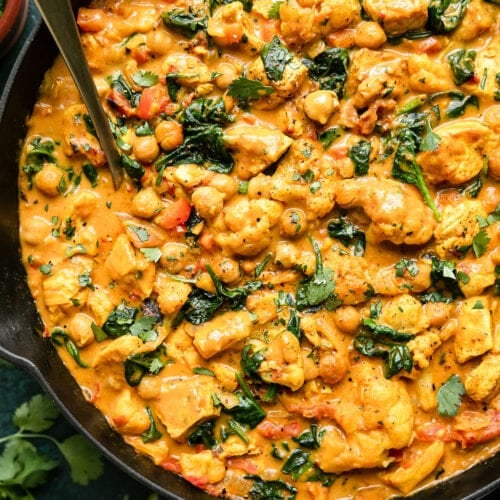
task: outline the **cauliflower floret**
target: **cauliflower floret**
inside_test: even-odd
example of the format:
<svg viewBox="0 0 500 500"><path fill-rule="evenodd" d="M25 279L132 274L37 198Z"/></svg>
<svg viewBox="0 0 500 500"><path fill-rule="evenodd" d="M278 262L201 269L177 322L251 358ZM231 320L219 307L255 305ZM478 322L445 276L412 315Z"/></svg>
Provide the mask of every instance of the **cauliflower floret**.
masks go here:
<svg viewBox="0 0 500 500"><path fill-rule="evenodd" d="M292 144L293 140L282 133L279 129L263 124L256 126L241 124L237 124L226 129L223 138L226 145L235 152L233 154L235 161L235 173L242 179L248 179L258 174L280 158Z"/></svg>
<svg viewBox="0 0 500 500"><path fill-rule="evenodd" d="M484 166L485 149L489 141L493 139L493 133L488 127L473 119L461 119L435 128L434 132L441 138L437 150L421 152L417 156L417 162L421 166L427 181L434 184L445 183L453 185L463 184L480 173Z"/></svg>
<svg viewBox="0 0 500 500"><path fill-rule="evenodd" d="M387 179L379 179L372 177L362 177L354 179L347 179L337 183L336 200L339 205L346 208L361 207L372 221L366 235L377 241L390 241L395 244L422 245L431 239L436 222L434 216L416 189L412 186Z"/></svg>
<svg viewBox="0 0 500 500"><path fill-rule="evenodd" d="M306 5L301 5L305 2L299 2L296 0L291 0L284 2L279 6L279 12L281 23L281 33L287 44L292 46L297 45L303 45L316 38L315 25L315 17L316 13L313 9Z"/></svg>
<svg viewBox="0 0 500 500"><path fill-rule="evenodd" d="M339 427L327 426L316 457L318 466L325 472L336 473L359 468L368 468L387 465L392 461L388 454L390 449L400 449L408 445L412 440L414 415L412 403L403 383L399 381L386 379L383 375L381 367L371 362L364 362L351 367L351 377L345 379L319 404L312 397L310 403L316 406L316 412L320 412L326 404Z"/></svg>
<svg viewBox="0 0 500 500"><path fill-rule="evenodd" d="M154 290L158 295L157 301L162 313L167 314L172 314L179 311L187 300L191 290L191 285L170 278L162 274L158 274L154 283Z"/></svg>
<svg viewBox="0 0 500 500"><path fill-rule="evenodd" d="M466 374L464 383L467 394L470 398L476 401L482 401L488 398L492 395L496 393L497 388L500 381L500 355L491 353L486 355L482 360L478 366Z"/></svg>
<svg viewBox="0 0 500 500"><path fill-rule="evenodd" d="M413 31L424 27L427 21L428 15L428 0L399 0L395 2L391 0L364 0L363 6L370 17L381 24L386 32L391 35L400 35L408 31Z"/></svg>
<svg viewBox="0 0 500 500"><path fill-rule="evenodd" d="M324 0L318 3L318 12L315 23L319 26L322 33L326 34L349 27L360 18L360 7L358 3L350 0Z"/></svg>
<svg viewBox="0 0 500 500"><path fill-rule="evenodd" d="M447 90L454 87L453 80L451 71L448 65L436 62L431 59L426 55L417 54L413 54L408 58L409 86L415 92L430 94Z"/></svg>
<svg viewBox="0 0 500 500"><path fill-rule="evenodd" d="M481 202L477 200L464 199L457 205L448 205L441 209L441 220L436 227L434 233L436 241L436 253L442 258L455 255L459 248L471 245L474 235L478 233L479 229L478 217L486 217L486 212Z"/></svg>
<svg viewBox="0 0 500 500"><path fill-rule="evenodd" d="M410 295L406 294L402 294L390 300L384 305L379 319L380 323L388 325L397 330L415 334L422 332L430 325L424 313L422 303Z"/></svg>
<svg viewBox="0 0 500 500"><path fill-rule="evenodd" d="M288 387L293 391L300 389L304 383L304 373L300 346L298 338L290 332L285 330L276 334L268 343L256 340L252 342L254 352L262 351L263 357L263 361L259 364L258 372L263 380L269 383L275 383Z"/></svg>
<svg viewBox="0 0 500 500"><path fill-rule="evenodd" d="M264 199L250 200L240 197L232 200L226 205L223 211L223 223L222 228L215 236L216 243L224 249L233 254L247 256L256 255L269 246L271 235L271 228L277 224L283 209L281 203Z"/></svg>
<svg viewBox="0 0 500 500"><path fill-rule="evenodd" d="M180 75L175 78L181 85L197 89L197 88L204 89L204 94L208 90L212 90L213 86L210 82L214 79L213 73L205 64L196 57L191 55L180 53L175 53L166 57L162 65L162 72L165 74L174 73Z"/></svg>
<svg viewBox="0 0 500 500"><path fill-rule="evenodd" d="M475 357L482 355L493 347L492 322L488 298L479 296L467 299L457 306L454 345L455 354L459 363L463 363Z"/></svg>
<svg viewBox="0 0 500 500"><path fill-rule="evenodd" d="M407 345L412 355L414 364L420 368L424 368L428 367L433 354L440 345L441 341L440 336L436 333L431 331L420 335L409 341Z"/></svg>

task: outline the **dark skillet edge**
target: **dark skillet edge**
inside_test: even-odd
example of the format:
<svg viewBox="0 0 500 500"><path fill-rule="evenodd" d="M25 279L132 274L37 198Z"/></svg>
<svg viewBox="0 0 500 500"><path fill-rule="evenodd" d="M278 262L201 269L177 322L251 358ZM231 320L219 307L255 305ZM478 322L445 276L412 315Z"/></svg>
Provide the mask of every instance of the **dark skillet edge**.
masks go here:
<svg viewBox="0 0 500 500"><path fill-rule="evenodd" d="M0 157L3 172L0 178L0 268L0 355L30 373L54 399L73 426L90 440L111 462L154 492L171 499L207 500L213 498L197 489L179 477L154 465L149 458L139 455L123 441L120 435L112 430L100 412L84 398L81 389L62 363L54 348L36 332L42 325L26 283L26 275L20 259L18 230L17 158L19 143L26 131L25 120L33 107L44 72L50 65L56 51L45 27L38 25L30 34L14 64L0 100L0 135L2 142ZM489 459L433 487L418 491L410 497L414 500L425 500L444 497L463 500L479 500L500 487L500 453Z"/></svg>

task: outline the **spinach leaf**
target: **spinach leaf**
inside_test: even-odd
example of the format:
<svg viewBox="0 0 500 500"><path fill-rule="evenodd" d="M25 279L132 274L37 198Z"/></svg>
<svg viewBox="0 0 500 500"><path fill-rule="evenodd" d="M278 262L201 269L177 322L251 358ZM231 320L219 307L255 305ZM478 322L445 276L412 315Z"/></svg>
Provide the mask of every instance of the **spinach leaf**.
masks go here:
<svg viewBox="0 0 500 500"><path fill-rule="evenodd" d="M265 418L266 413L255 399L240 373L235 374L240 387L241 388L234 393L238 398L239 402L236 406L229 408L223 406L224 412L232 415L237 422L247 425L251 428L255 427Z"/></svg>
<svg viewBox="0 0 500 500"><path fill-rule="evenodd" d="M330 237L338 240L345 246L353 245L353 255L358 256L364 256L366 245L366 240L365 233L356 226L343 217L339 217L338 219L331 220L328 224L327 228L328 234Z"/></svg>
<svg viewBox="0 0 500 500"><path fill-rule="evenodd" d="M241 356L240 365L245 375L250 378L256 378L260 380L260 376L258 372L258 369L265 358L264 355L266 349L262 349L255 351L253 344L248 344L244 346L241 352Z"/></svg>
<svg viewBox="0 0 500 500"><path fill-rule="evenodd" d="M454 81L456 85L461 85L474 76L475 70L475 60L477 54L475 50L470 50L460 49L454 51L447 56L450 66L454 76Z"/></svg>
<svg viewBox="0 0 500 500"><path fill-rule="evenodd" d="M158 440L162 437L162 433L157 429L153 415L149 407L146 407L147 414L150 421L150 425L148 429L145 433L141 434L141 439L143 443L147 443Z"/></svg>
<svg viewBox="0 0 500 500"><path fill-rule="evenodd" d="M451 100L447 108L445 113L448 118L457 118L461 116L465 113L466 107L469 105L479 108L479 98L475 95L467 95L457 92Z"/></svg>
<svg viewBox="0 0 500 500"><path fill-rule="evenodd" d="M192 446L196 444L202 444L208 449L214 449L218 444L214 431L215 431L215 419L209 420L200 424L192 431L187 440L188 444Z"/></svg>
<svg viewBox="0 0 500 500"><path fill-rule="evenodd" d="M216 98L202 98L196 99L186 107L179 117L179 122L182 123L185 128L194 127L210 124L225 125L234 121L234 116L228 113L227 113L224 101L221 96Z"/></svg>
<svg viewBox="0 0 500 500"><path fill-rule="evenodd" d="M224 301L223 298L215 294L212 294L200 288L194 287L190 293L187 300L175 321L178 325L182 319L186 319L189 322L196 325L209 321L213 316L219 307L221 307Z"/></svg>
<svg viewBox="0 0 500 500"><path fill-rule="evenodd" d="M125 377L129 385L133 387L138 385L146 374L157 375L165 366L171 362L166 357L166 349L164 345L161 345L153 351L144 353L137 353L130 356L126 359L124 363Z"/></svg>
<svg viewBox="0 0 500 500"><path fill-rule="evenodd" d="M335 286L332 269L323 267L322 256L318 245L316 241L310 238L316 258L316 269L314 273L303 280L297 289L296 294L296 306L299 311L303 310L308 307L318 305L324 302L332 296Z"/></svg>
<svg viewBox="0 0 500 500"><path fill-rule="evenodd" d="M347 50L343 48L328 48L312 59L303 59L303 63L308 69L310 77L320 85L320 89L325 90L333 90L337 95L338 99L343 98L345 84L347 76L349 61L349 55Z"/></svg>
<svg viewBox="0 0 500 500"><path fill-rule="evenodd" d="M395 341L402 341L406 342L414 338L416 336L413 334L400 332L391 327L387 325L380 324L376 322L371 318L363 318L362 325L368 329L375 337L383 336Z"/></svg>
<svg viewBox="0 0 500 500"><path fill-rule="evenodd" d="M83 361L80 357L80 352L77 346L69 336L63 329L57 327L52 330L51 335L51 340L54 344L59 346L64 345L65 348L79 366L83 368L87 368L88 364Z"/></svg>
<svg viewBox="0 0 500 500"><path fill-rule="evenodd" d="M456 29L462 20L466 12L470 0L431 0L428 9L428 20L427 27L436 33L446 33Z"/></svg>
<svg viewBox="0 0 500 500"><path fill-rule="evenodd" d="M141 92L135 92L130 86L125 79L124 75L120 71L113 73L113 74L106 79L111 88L117 91L126 98L132 108L135 108L139 103Z"/></svg>
<svg viewBox="0 0 500 500"><path fill-rule="evenodd" d="M175 8L167 12L161 13L161 18L166 27L188 38L192 38L200 31L206 31L208 22L208 19L202 10L196 11L191 9L187 10L180 8Z"/></svg>
<svg viewBox="0 0 500 500"><path fill-rule="evenodd" d="M292 60L293 56L284 45L280 41L276 34L271 41L263 46L260 56L264 65L264 69L268 78L273 81L280 81L283 77L283 73L287 64Z"/></svg>
<svg viewBox="0 0 500 500"><path fill-rule="evenodd" d="M251 500L291 500L295 499L297 489L284 481L278 480L265 481L260 477L256 475L247 475L243 478L254 481L252 488L249 492L249 496Z"/></svg>
<svg viewBox="0 0 500 500"><path fill-rule="evenodd" d="M441 260L433 254L427 254L422 257L431 260L431 290L419 296L419 300L423 302L440 302L451 303L457 298L463 296L458 282L464 280L464 276L456 270L455 263L451 261Z"/></svg>
<svg viewBox="0 0 500 500"><path fill-rule="evenodd" d="M328 149L332 145L335 140L341 136L340 127L334 126L318 134L318 139L322 145L324 149Z"/></svg>
<svg viewBox="0 0 500 500"><path fill-rule="evenodd" d="M54 155L55 143L50 139L43 139L40 137L36 137L29 145L27 149L28 151L25 160L25 164L23 167L23 171L27 176L27 183L28 189L32 189L34 176L42 169L45 163L57 163Z"/></svg>
<svg viewBox="0 0 500 500"><path fill-rule="evenodd" d="M348 152L348 156L354 164L355 168L355 176L363 176L368 174L369 168L369 164L371 149L371 143L366 140L361 140L350 148Z"/></svg>
<svg viewBox="0 0 500 500"><path fill-rule="evenodd" d="M281 471L285 474L290 474L293 480L295 481L305 472L312 467L313 464L309 460L310 453L302 450L299 448L295 448L291 453L286 461L282 466Z"/></svg>
<svg viewBox="0 0 500 500"><path fill-rule="evenodd" d="M97 171L93 165L89 162L85 162L82 166L82 170L85 176L89 181L90 182L92 187L96 187L98 183L98 175Z"/></svg>
<svg viewBox="0 0 500 500"><path fill-rule="evenodd" d="M322 431L318 432L318 428L317 424L311 424L310 430L305 431L301 433L298 437L294 437L293 440L301 446L308 449L318 449L320 446L320 440L324 432Z"/></svg>
<svg viewBox="0 0 500 500"><path fill-rule="evenodd" d="M145 172L144 167L140 163L133 159L129 156L123 153L120 157L122 166L126 169L125 170L131 179L138 181L142 178Z"/></svg>
<svg viewBox="0 0 500 500"><path fill-rule="evenodd" d="M108 335L112 337L118 337L128 333L135 320L138 310L137 308L128 306L124 300L119 305L115 307L113 311L111 312L102 326L102 330Z"/></svg>
<svg viewBox="0 0 500 500"><path fill-rule="evenodd" d="M395 155L392 171L392 177L405 183L416 185L420 191L426 203L431 209L436 219L440 221L440 215L423 177L422 171L416 160L416 156L420 139L411 129L404 129L398 135L398 144Z"/></svg>

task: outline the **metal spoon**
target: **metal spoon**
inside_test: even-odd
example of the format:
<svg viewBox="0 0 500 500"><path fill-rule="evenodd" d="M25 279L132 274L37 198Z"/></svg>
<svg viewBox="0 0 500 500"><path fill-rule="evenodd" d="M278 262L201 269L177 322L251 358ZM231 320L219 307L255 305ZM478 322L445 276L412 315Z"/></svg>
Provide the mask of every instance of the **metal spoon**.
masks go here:
<svg viewBox="0 0 500 500"><path fill-rule="evenodd" d="M72 8L69 0L34 0L42 16L68 67L87 109L108 162L112 177L114 188L119 189L123 176L123 172L119 153L109 125L108 119L103 109L83 51Z"/></svg>

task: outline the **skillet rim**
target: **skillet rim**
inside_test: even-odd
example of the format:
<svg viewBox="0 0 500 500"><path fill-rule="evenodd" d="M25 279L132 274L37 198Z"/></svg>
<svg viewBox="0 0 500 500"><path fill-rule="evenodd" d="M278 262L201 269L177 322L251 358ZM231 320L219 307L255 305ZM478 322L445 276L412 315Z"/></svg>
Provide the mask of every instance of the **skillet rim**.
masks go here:
<svg viewBox="0 0 500 500"><path fill-rule="evenodd" d="M136 480L160 495L175 500L186 498L194 500L206 500L215 498L194 487L182 478L157 466L147 457L137 454L107 422L101 413L84 398L81 389L61 361L54 348L36 333L42 326L26 283L26 275L20 259L17 206L19 194L17 188L17 159L19 144L26 132L25 117L32 109L44 73L50 66L57 51L43 23L40 19L29 34L13 65L0 99L0 137L8 136L6 154L2 146L0 163L9 170L7 175L0 176L0 192L7 191L7 197L0 198L0 264L0 356L16 364L33 376L56 402L65 416L77 430L86 436L110 461ZM438 495L446 495L449 499L478 500L500 488L500 477L495 473L500 465L500 453L497 454L450 478L445 481L416 492L410 497L415 500L427 500ZM21 103L27 111L21 121L18 115L13 127L10 120L15 98L26 97L26 86L19 90L19 80L23 73L30 73L29 64L38 51L44 51L42 62L38 59L39 73L29 86L30 94L29 104L25 102ZM467 489L468 483L483 483L478 489ZM10 280L3 277L12 278L15 290L9 287ZM27 328L33 333L30 337L24 333ZM77 5L84 2L75 0L72 4ZM7 211L3 205L7 201ZM16 150L8 149L14 145Z"/></svg>

